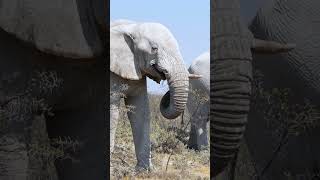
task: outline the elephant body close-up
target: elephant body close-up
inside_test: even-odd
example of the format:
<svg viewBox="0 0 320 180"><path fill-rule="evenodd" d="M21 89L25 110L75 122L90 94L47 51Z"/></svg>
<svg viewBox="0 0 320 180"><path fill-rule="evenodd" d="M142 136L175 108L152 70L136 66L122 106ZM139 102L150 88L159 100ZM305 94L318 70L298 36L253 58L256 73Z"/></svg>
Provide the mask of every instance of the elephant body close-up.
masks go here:
<svg viewBox="0 0 320 180"><path fill-rule="evenodd" d="M244 135L250 109L252 78L252 53L260 52L267 53L272 53L287 52L294 47L290 44L283 44L272 41L267 41L259 39L255 39L253 35L242 21L240 15L240 0L216 0L211 3L211 52L212 63L210 63L210 125L211 129L210 136L211 141L210 150L212 159L213 177L217 176L220 173L228 166L238 151L242 139Z"/></svg>
<svg viewBox="0 0 320 180"><path fill-rule="evenodd" d="M189 78L195 77L188 73L178 47L177 41L166 27L158 23L139 22L135 22L127 20L117 20L110 23L110 58L110 74L111 78L110 82L111 92L110 116L111 114L110 139L111 143L110 150L112 153L115 143L114 144L117 121L118 122L121 98L125 98L125 104L129 106L133 106L133 110L128 112L128 117L130 121L132 130L137 161L137 170L142 169L150 169L152 166L151 162L150 135L150 115L148 104L148 100L146 78L148 77L159 83L162 79L168 81L169 90L162 99L160 105L160 110L164 118L173 119L179 116L184 110L187 104L189 84Z"/></svg>
<svg viewBox="0 0 320 180"><path fill-rule="evenodd" d="M258 12L249 27L255 37L261 39L295 43L296 47L290 52L271 56L267 56L263 54L254 54L254 60L253 67L258 70L263 74L262 81L262 88L269 90L272 88L289 88L293 95L290 100L291 104L302 104L306 99L319 110L320 94L320 53L319 49L320 45L320 23L319 25L320 13L319 8L320 2L316 0L308 0L304 1L292 0L288 1L280 0L273 0L266 3ZM308 114L303 118L298 118L297 123L301 126L306 126L306 130L287 137L284 144L281 136L276 135L281 126L277 127L271 126L268 120L258 107L252 105L249 120L248 127L246 133L246 139L249 149L251 155L261 179L287 179L289 176L294 179L310 179L319 175L320 165L320 145L317 143L320 136L319 131L319 116L316 114L309 116ZM284 127L282 137L286 136L286 131L292 127ZM280 121L277 118L273 121ZM307 124L312 121L314 124ZM289 120L293 122L294 118Z"/></svg>
<svg viewBox="0 0 320 180"><path fill-rule="evenodd" d="M275 87L275 85L285 87L290 87L300 96L308 98L318 105L320 101L320 72L319 53L318 49L320 45L320 36L318 32L320 26L318 22L320 14L318 7L320 3L315 0L300 1L296 0L286 2L281 0L272 0L264 5L258 12L256 17L254 18L249 27L255 37L268 40L275 40L283 42L290 42L295 43L296 47L291 51L287 53L278 54L270 57L258 54L255 58L256 60L255 67L263 71L264 74L268 80L267 85Z"/></svg>
<svg viewBox="0 0 320 180"><path fill-rule="evenodd" d="M106 132L107 128L106 121L106 93L107 81L106 30L107 6L104 1L36 1L13 0L1 2L0 13L0 114L1 127L0 132L0 179L57 179L61 180L84 179L104 179L107 175L105 158L107 153ZM61 145L53 144L54 140L59 141ZM41 131L41 134L36 134L35 131Z"/></svg>
<svg viewBox="0 0 320 180"><path fill-rule="evenodd" d="M191 127L190 132L188 143L188 147L196 150L200 150L209 146L208 133L208 127L207 127L209 119L209 105L210 83L210 52L205 52L195 59L192 63L188 69L190 73L199 75L203 76L201 78L197 79L190 80L190 87L187 106L191 123Z"/></svg>

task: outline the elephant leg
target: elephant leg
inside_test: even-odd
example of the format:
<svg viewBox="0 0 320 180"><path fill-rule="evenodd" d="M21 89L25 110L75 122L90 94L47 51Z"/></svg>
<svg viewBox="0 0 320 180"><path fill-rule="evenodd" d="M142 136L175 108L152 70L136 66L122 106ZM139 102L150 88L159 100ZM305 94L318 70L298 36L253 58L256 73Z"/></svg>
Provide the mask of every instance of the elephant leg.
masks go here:
<svg viewBox="0 0 320 180"><path fill-rule="evenodd" d="M49 140L47 134L45 118L44 116L36 114L34 109L31 103L34 102L35 96L26 96L24 91L17 87L23 87L24 83L19 84L26 81L22 81L18 78L12 81L12 84L8 83L3 85L1 79L0 82L0 179L24 180L31 179L50 179L52 180L57 179L55 170L52 160L46 157L46 152L42 151L49 146ZM1 66L0 62L1 72L4 72L9 75L13 73L6 72L5 70L14 71L10 68ZM28 75L24 74L19 76L28 79ZM9 87L14 87L19 90L15 91ZM5 76L0 75L0 79L4 78Z"/></svg>
<svg viewBox="0 0 320 180"><path fill-rule="evenodd" d="M15 136L9 135L3 135L0 139L0 169L1 167L0 174L0 179L26 180L27 180L28 174L28 157L27 148L25 143L18 140L20 139Z"/></svg>
<svg viewBox="0 0 320 180"><path fill-rule="evenodd" d="M0 138L0 179L24 180L33 179L45 179L56 180L57 178L56 172L51 158L46 158L46 151L44 151L45 147L49 147L49 140L48 140L45 122L45 118L43 116L33 115L31 114L27 116L24 116L24 121L17 122L13 122L8 128L6 134L2 134Z"/></svg>
<svg viewBox="0 0 320 180"><path fill-rule="evenodd" d="M1 41L0 46L0 54L1 58L0 63L0 179L25 180L28 178L28 164L29 160L27 143L28 145L28 132L23 129L30 124L29 119L31 119L28 114L28 117L19 111L19 107L23 107L19 100L12 98L19 94L24 93L23 89L28 83L22 83L28 81L29 75L22 70L29 68L25 63L18 62L15 57L18 53L20 56L21 51L14 51L19 49L10 49L14 47L10 41L7 34L2 30L0 30L0 37Z"/></svg>
<svg viewBox="0 0 320 180"><path fill-rule="evenodd" d="M29 159L30 159L28 165L31 170L29 173L29 179L42 179L57 180L58 178L56 170L54 164L54 157L52 156L47 156L48 152L47 149L50 148L50 142L47 131L46 124L46 119L44 115L40 115L34 115L32 119L32 123L30 135L30 140L29 147L31 146L31 148L29 148Z"/></svg>
<svg viewBox="0 0 320 180"><path fill-rule="evenodd" d="M206 125L200 127L199 125L195 124L194 123L191 127L190 133L190 137L188 143L188 147L196 150L200 150L208 146L208 135Z"/></svg>
<svg viewBox="0 0 320 180"><path fill-rule="evenodd" d="M59 180L77 180L100 179L107 179L107 167L106 163L108 148L107 150L106 138L107 126L105 125L106 121L106 112L104 104L97 103L94 107L85 107L78 109L69 109L62 111L56 112L54 117L48 121L48 131L51 139L62 140L63 144L58 143L58 149L62 148L64 156L56 159L56 168L59 176Z"/></svg>
<svg viewBox="0 0 320 180"><path fill-rule="evenodd" d="M196 113L191 115L191 124L190 137L188 143L188 147L197 150L201 150L201 149L206 147L209 145L208 140L208 130L207 126L209 115L209 102L205 102L207 103L200 104L198 109Z"/></svg>
<svg viewBox="0 0 320 180"><path fill-rule="evenodd" d="M149 170L152 168L151 157L150 131L150 118L147 91L146 87L145 86L144 92L140 92L140 94L136 96L128 96L126 99L126 105L130 105L134 107L134 112L128 112L128 117L130 121L132 130L136 156L137 160L137 163L136 170L144 169Z"/></svg>
<svg viewBox="0 0 320 180"><path fill-rule="evenodd" d="M119 111L120 105L120 99L119 97L115 97L111 96L110 101L110 156L112 151L113 153L115 141L116 128L118 123L120 110Z"/></svg>

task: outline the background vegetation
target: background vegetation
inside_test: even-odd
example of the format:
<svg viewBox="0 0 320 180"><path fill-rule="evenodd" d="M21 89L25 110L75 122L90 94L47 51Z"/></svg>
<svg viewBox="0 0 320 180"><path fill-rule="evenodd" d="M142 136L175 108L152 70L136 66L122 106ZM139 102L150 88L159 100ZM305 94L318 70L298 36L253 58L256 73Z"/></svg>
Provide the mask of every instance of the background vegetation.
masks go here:
<svg viewBox="0 0 320 180"><path fill-rule="evenodd" d="M159 107L161 96L149 94L149 100L151 115L152 127L151 131L152 151L152 161L155 167L151 173L134 174L134 169L136 161L130 123L126 115L127 108L122 104L122 109L120 119L116 133L116 139L115 148L111 158L112 170L112 179L130 179L132 178L139 179L209 179L210 171L210 156L209 149L199 152L187 149L186 142L187 142L190 128L189 117L191 113L184 114L184 123L181 124L182 116L179 117L174 120L170 120L163 118L159 110ZM134 111L131 106L129 109Z"/></svg>
<svg viewBox="0 0 320 180"><path fill-rule="evenodd" d="M259 71L255 69L254 74L253 91L251 105L258 109L263 118L268 121L268 128L272 129L271 135L274 136L277 141L272 144L274 146L271 158L263 160L267 163L262 168L262 170L258 171L256 165L252 160L245 141L242 143L236 159L228 168L224 173L219 176L216 180L258 180L262 178L265 173L273 164L275 159L280 156L286 156L287 151L286 146L289 140L302 136L320 125L320 108L313 105L309 100L302 97L297 97L290 88L265 88L263 83L263 74ZM319 178L319 174L310 173L311 170L304 172L306 173L300 176L307 180L311 180ZM290 180L297 179L288 172L283 172L287 178L286 180Z"/></svg>

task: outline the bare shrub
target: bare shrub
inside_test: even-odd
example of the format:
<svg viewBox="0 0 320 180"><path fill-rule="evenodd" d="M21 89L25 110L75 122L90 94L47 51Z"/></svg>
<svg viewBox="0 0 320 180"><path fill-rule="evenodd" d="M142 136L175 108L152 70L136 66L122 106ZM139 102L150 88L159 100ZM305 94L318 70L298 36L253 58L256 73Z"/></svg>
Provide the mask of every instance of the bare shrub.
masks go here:
<svg viewBox="0 0 320 180"><path fill-rule="evenodd" d="M259 112L263 114L263 118L267 120L268 124L268 128L273 130L272 132L272 136L279 140L275 145L273 153L271 158L266 160L266 163L260 172L255 171L254 179L257 178L262 177L267 170L272 164L275 158L279 156L285 156L286 154L285 148L289 139L295 137L299 136L319 126L320 114L319 108L310 103L307 99L305 99L298 101L291 89L287 88L273 88L267 89L263 87L263 74L259 71L255 69L254 76L252 101L252 106L255 106L255 109L259 110ZM239 164L247 164L243 161L250 161L247 159L242 159L237 162ZM254 162L252 164L255 169ZM290 179L290 175L288 175L289 180Z"/></svg>

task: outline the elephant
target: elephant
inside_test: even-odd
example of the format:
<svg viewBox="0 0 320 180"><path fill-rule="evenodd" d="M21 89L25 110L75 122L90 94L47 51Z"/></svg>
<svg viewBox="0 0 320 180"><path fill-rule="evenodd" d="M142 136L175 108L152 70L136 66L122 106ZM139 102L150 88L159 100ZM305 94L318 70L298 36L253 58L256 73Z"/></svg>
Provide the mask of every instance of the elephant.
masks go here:
<svg viewBox="0 0 320 180"><path fill-rule="evenodd" d="M13 0L9 1L1 1L0 12L0 110L0 119L1 123L0 134L0 179L57 179L62 180L107 179L107 168L106 155L108 151L107 146L107 110L106 106L107 100L106 95L108 78L107 77L107 31L106 26L108 5L106 1L98 0L83 1L43 0ZM52 141L59 141L61 146L57 147ZM41 137L34 131L42 131ZM54 163L53 170L48 166ZM43 163L37 160L42 157Z"/></svg>
<svg viewBox="0 0 320 180"><path fill-rule="evenodd" d="M149 22L137 22L121 19L120 20L112 21L110 25L110 90L111 94L110 105L110 143L110 152L113 152L116 128L119 116L120 106L120 100L124 99L127 106L134 107L134 110L127 113L131 125L137 162L136 167L136 171L152 170L150 136L150 120L146 79L148 77L158 83L162 80L168 80L169 90L163 97L160 104L160 110L162 115L168 119L173 119L179 116L184 110L187 103L189 87L189 78L197 78L196 75L189 74L183 60L176 40L168 28L159 23Z"/></svg>
<svg viewBox="0 0 320 180"><path fill-rule="evenodd" d="M190 79L189 85L190 87L187 105L187 109L189 114L189 118L186 118L191 121L191 126L188 143L188 147L192 149L199 150L209 147L208 135L208 131L207 127L209 120L209 109L210 79L210 52L208 51L202 54L194 60L192 62L188 70L190 73L195 74L203 76L198 79Z"/></svg>
<svg viewBox="0 0 320 180"><path fill-rule="evenodd" d="M268 53L272 54L277 53L286 52L294 48L294 44L287 42L280 43L275 41L267 41L255 38L246 26L241 20L240 13L240 2L237 0L214 0L211 4L211 43L210 56L212 59L210 65L210 132L210 150L213 169L212 170L212 178L214 178L224 170L234 158L238 150L245 131L250 108L252 77L252 53Z"/></svg>
<svg viewBox="0 0 320 180"><path fill-rule="evenodd" d="M255 37L260 39L277 41L282 42L292 42L296 44L296 48L287 53L284 53L271 56L266 56L263 54L254 54L254 59L253 68L260 70L263 74L261 87L268 90L272 88L289 88L293 96L289 101L293 104L302 104L306 98L319 112L320 92L320 63L319 56L320 38L319 34L320 28L318 21L320 17L320 12L319 10L320 2L316 0L309 0L303 1L293 0L289 1L277 0L271 0L259 9L256 15L250 24L249 28ZM319 177L320 156L319 152L320 148L318 141L320 134L318 123L319 123L319 117L314 117L314 126L306 131L296 135L288 135L287 128L284 128L281 136L274 135L279 128L269 125L268 121L256 106L252 105L249 116L249 121L245 135L249 150L257 169L257 173L260 179L287 179L289 175L293 179L310 179ZM302 126L305 119L299 119L298 121Z"/></svg>

